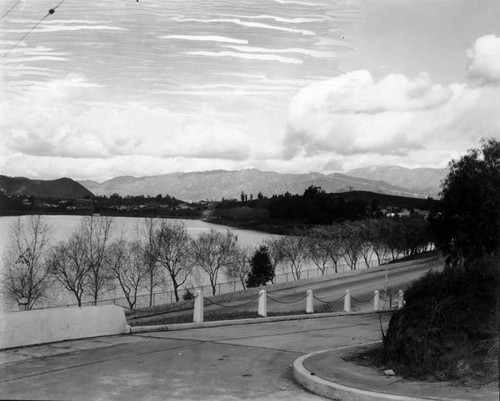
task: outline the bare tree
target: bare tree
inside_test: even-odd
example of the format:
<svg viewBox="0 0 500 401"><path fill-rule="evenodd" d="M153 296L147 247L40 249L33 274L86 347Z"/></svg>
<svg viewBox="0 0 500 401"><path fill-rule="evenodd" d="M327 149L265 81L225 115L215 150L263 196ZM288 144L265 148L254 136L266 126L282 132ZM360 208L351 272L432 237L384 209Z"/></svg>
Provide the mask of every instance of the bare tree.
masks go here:
<svg viewBox="0 0 500 401"><path fill-rule="evenodd" d="M233 258L231 264L225 269L225 273L228 278L234 280L238 280L242 283L242 288L245 289L246 287L246 280L251 268L249 261L253 250L251 247L246 247L242 248L238 246L235 246Z"/></svg>
<svg viewBox="0 0 500 401"><path fill-rule="evenodd" d="M212 289L213 296L216 294L216 287L220 270L228 267L231 263L236 245L237 237L227 229L225 234L212 229L209 232L200 234L193 242L193 248L196 262L208 276Z"/></svg>
<svg viewBox="0 0 500 401"><path fill-rule="evenodd" d="M367 268L369 268L371 259L374 253L374 251L371 240L374 236L373 229L372 225L367 221L356 221L354 224L356 232L358 236L360 241L359 248L359 252L363 259Z"/></svg>
<svg viewBox="0 0 500 401"><path fill-rule="evenodd" d="M89 271L89 279L88 284L85 289L85 292L92 297L95 306L99 296L108 289L113 279L112 273L109 267L109 247L114 226L114 221L112 217L91 215L83 217L80 226L78 236L85 246L87 250L86 255L86 261Z"/></svg>
<svg viewBox="0 0 500 401"><path fill-rule="evenodd" d="M77 233L73 233L67 242L61 242L52 249L49 261L49 267L51 275L75 296L78 306L82 305L84 291L88 284L89 280L89 267L87 263L87 248Z"/></svg>
<svg viewBox="0 0 500 401"><path fill-rule="evenodd" d="M263 241L263 245L267 247L273 268L274 272L272 283L276 282L275 281L276 275L276 270L279 264L283 263L285 258L284 247L284 237L278 237Z"/></svg>
<svg viewBox="0 0 500 401"><path fill-rule="evenodd" d="M147 270L147 276L143 283L143 287L149 292L149 306L153 306L153 296L155 289L164 284L164 277L159 268L158 259L158 248L156 239L158 228L158 220L154 218L145 218L143 221L142 226L136 226L137 237L141 239L139 243L143 261Z"/></svg>
<svg viewBox="0 0 500 401"><path fill-rule="evenodd" d="M317 267L320 271L322 275L324 275L328 266L328 262L331 260L330 255L328 235L328 229L322 226L316 226L306 231L306 239L305 243L306 249L308 256Z"/></svg>
<svg viewBox="0 0 500 401"><path fill-rule="evenodd" d="M356 266L358 261L361 254L362 247L363 241L362 234L359 226L353 223L347 222L341 225L342 235L344 245L345 249L344 256L347 263L351 270L356 270Z"/></svg>
<svg viewBox="0 0 500 401"><path fill-rule="evenodd" d="M325 241L327 242L326 246L330 260L334 263L335 274L338 272L338 263L345 253L345 248L342 236L342 231L340 226L335 224L324 228L326 231L326 236Z"/></svg>
<svg viewBox="0 0 500 401"><path fill-rule="evenodd" d="M184 224L179 222L172 222L167 220L163 220L156 235L157 241L156 245L158 261L166 270L172 282L176 303L180 300L179 294L178 290L187 280L191 273L194 265L194 259L192 256L192 240L188 233Z"/></svg>
<svg viewBox="0 0 500 401"><path fill-rule="evenodd" d="M46 263L47 253L49 251L50 229L45 217L38 215L31 215L24 218L17 218L11 226L10 238L11 238L9 246L3 256L3 261L5 269L4 278L4 289L10 298L18 302L25 298L28 309L32 309L36 302L46 295L50 284L49 274Z"/></svg>
<svg viewBox="0 0 500 401"><path fill-rule="evenodd" d="M290 267L292 275L295 280L299 280L301 275L302 268L309 257L307 250L307 239L303 232L299 231L295 231L292 235L283 237L283 244L284 260L290 263Z"/></svg>
<svg viewBox="0 0 500 401"><path fill-rule="evenodd" d="M120 286L129 305L129 309L133 309L136 305L138 292L143 280L147 279L148 271L148 267L144 262L142 251L138 241L130 242L122 240L117 240L110 245L110 266Z"/></svg>
<svg viewBox="0 0 500 401"><path fill-rule="evenodd" d="M387 239L389 236L389 228L387 223L387 219L370 219L368 221L370 238L369 238L373 251L377 258L378 264L380 266L390 253L390 249L387 243Z"/></svg>

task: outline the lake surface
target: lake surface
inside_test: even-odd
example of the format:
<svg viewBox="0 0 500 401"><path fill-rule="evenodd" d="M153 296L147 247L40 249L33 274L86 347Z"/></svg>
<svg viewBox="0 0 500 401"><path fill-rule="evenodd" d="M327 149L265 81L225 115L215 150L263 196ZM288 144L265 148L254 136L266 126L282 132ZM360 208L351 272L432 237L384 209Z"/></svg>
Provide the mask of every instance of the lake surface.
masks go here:
<svg viewBox="0 0 500 401"><path fill-rule="evenodd" d="M260 245L263 241L270 238L277 237L276 235L249 230L240 229L208 223L200 220L175 219L185 224L187 231L194 239L201 233L210 231L212 228L223 233L228 229L237 236L239 245L243 247L247 246L256 247ZM51 228L51 236L53 244L64 239L68 238L70 234L76 230L81 220L81 216L60 215L52 216L46 216L47 221ZM131 238L134 235L136 224L142 224L144 218L125 217L115 217L115 235L119 235L123 233L125 237ZM5 216L0 218L0 256L8 246L11 226L18 216ZM0 311L13 310L17 310L17 305L7 298L3 292L0 292ZM57 304L74 303L75 301L74 297L63 289L53 303ZM119 289L114 292L105 296L107 297L123 297ZM202 278L193 284L198 286L207 284ZM2 277L4 269L3 264L3 260L0 263L0 277ZM27 217L22 215L21 220ZM226 280L221 278L221 282ZM3 283L3 277L1 283Z"/></svg>

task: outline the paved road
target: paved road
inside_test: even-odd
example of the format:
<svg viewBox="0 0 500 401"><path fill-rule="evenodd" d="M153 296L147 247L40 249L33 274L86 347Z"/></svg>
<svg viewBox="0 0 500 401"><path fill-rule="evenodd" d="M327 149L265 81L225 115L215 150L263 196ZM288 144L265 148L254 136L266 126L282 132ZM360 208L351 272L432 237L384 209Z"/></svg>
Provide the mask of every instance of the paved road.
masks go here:
<svg viewBox="0 0 500 401"><path fill-rule="evenodd" d="M385 271L363 270L363 274L349 277L340 277L332 276L324 281L313 284L298 285L290 289L268 291L267 307L269 312L305 311L306 305L305 297L307 290L312 289L315 297L314 306L316 312L322 312L343 311L343 298L346 289L349 289L352 297L352 310L368 311L373 309L373 297L374 291L384 289L385 281ZM443 262L436 258L430 258L424 263L418 261L413 265L404 264L404 268L395 267L388 272L387 280L388 288L392 288L396 292L401 289L405 289L410 283L431 269L438 269L443 266ZM253 311L258 310L258 295L243 295L233 302L224 302L219 305L211 304L210 300L205 301L205 314L212 312ZM151 320L156 322L161 316L192 315L193 311L190 309L178 312L172 312L165 314L157 313L152 317L143 317L135 319L134 325ZM381 300L380 307L386 307L389 305ZM338 300L332 304L327 303ZM384 297L382 291L380 296Z"/></svg>
<svg viewBox="0 0 500 401"><path fill-rule="evenodd" d="M291 366L294 360L304 354L321 349L334 348L362 344L378 340L380 335L379 315L358 315L212 328L109 337L87 340L73 341L0 352L0 398L6 399L137 400L323 400L305 391L294 382L291 373ZM382 317L384 324L388 324L389 314Z"/></svg>

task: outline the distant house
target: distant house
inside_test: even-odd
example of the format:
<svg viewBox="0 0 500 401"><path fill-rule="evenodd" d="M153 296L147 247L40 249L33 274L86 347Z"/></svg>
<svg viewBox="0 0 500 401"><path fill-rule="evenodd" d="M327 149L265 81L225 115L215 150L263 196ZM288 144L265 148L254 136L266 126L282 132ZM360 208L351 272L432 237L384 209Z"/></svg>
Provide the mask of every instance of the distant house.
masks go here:
<svg viewBox="0 0 500 401"><path fill-rule="evenodd" d="M398 213L397 214L398 217L409 217L411 213L410 210L406 209L404 209Z"/></svg>

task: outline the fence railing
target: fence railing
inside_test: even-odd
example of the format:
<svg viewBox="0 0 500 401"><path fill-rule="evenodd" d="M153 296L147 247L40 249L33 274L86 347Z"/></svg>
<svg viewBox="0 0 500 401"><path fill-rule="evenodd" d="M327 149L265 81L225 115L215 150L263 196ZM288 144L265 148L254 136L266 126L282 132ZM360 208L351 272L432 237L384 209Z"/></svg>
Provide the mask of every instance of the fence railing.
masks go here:
<svg viewBox="0 0 500 401"><path fill-rule="evenodd" d="M349 313L362 310L367 308L375 312L379 311L390 310L396 308L401 309L404 305L404 293L401 289L393 298L392 294L388 299L381 297L378 290L374 291L373 295L367 298L362 300L355 297L350 294L350 290L347 289L343 295L333 300L324 300L320 299L314 295L313 290L308 290L304 295L300 295L292 300L287 299L286 301L275 296L269 296L266 290L262 288L257 295L242 303L228 302L216 302L203 296L201 291L196 292L193 311L193 323L203 323L205 316L205 306L215 306L225 309L231 309L234 311L249 307L249 305L254 304L253 309L255 309L255 304L258 300L257 309L257 314L261 317L267 317L268 307L267 309L268 302L272 302L285 305L301 303L306 314L315 314L314 310L315 300L321 304L333 305L343 301L343 312Z"/></svg>
<svg viewBox="0 0 500 401"><path fill-rule="evenodd" d="M176 302L174 290L161 291L151 293L144 293L137 295L134 309L139 309L167 304L172 304ZM337 266L329 265L322 271L318 267L301 270L299 279L306 279L323 276L327 276L354 270L346 263L338 263ZM96 303L93 301L83 301L80 306L111 305L117 305L129 309L130 307L126 297L111 297L103 299L98 299ZM215 295L227 294L245 289L240 280L229 281L217 283L215 287ZM200 290L204 296L210 296L214 295L212 285L202 285L179 289L178 292L181 300L189 290L192 294ZM289 272L276 273L272 283L276 284L296 281L293 273ZM360 270L375 266L378 262L372 259L368 264L364 261L358 263L355 270ZM78 303L67 303L63 304L52 305L33 309L41 309L67 307L78 307Z"/></svg>

